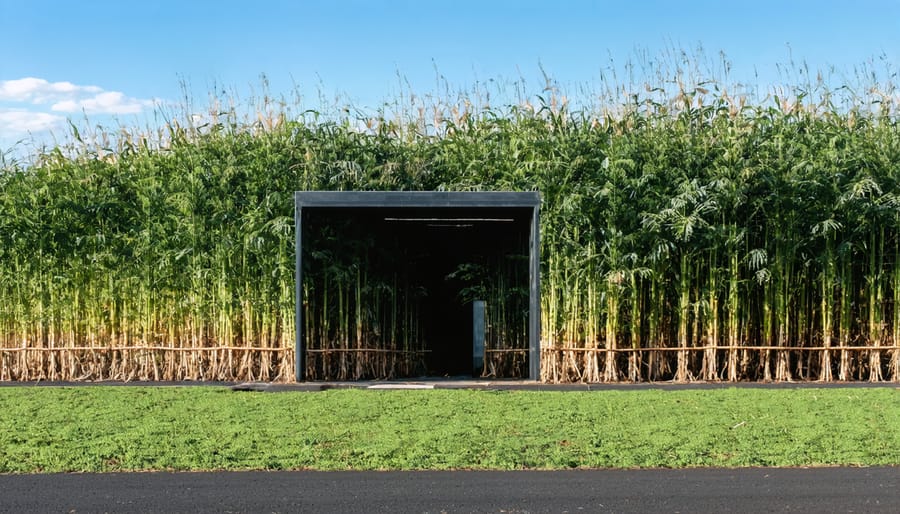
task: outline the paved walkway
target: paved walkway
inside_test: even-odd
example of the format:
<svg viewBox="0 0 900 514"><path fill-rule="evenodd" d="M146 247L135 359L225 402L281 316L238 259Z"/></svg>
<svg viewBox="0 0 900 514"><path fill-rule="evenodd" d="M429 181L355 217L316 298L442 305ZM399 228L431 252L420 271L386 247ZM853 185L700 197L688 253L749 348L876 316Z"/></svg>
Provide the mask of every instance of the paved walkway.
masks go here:
<svg viewBox="0 0 900 514"><path fill-rule="evenodd" d="M0 381L0 387L87 387L91 386L152 387L228 387L237 391L264 391L271 392L294 391L321 391L335 389L361 389L384 390L424 389L524 390L545 391L596 391L657 389L676 390L738 388L782 389L801 388L900 388L900 383L894 382L763 382L696 382L686 383L664 382L640 383L564 383L556 384L522 380L489 380L466 377L423 377L414 379L361 381L324 381L293 383L267 382L157 381L102 381L98 382L44 381L34 382Z"/></svg>
<svg viewBox="0 0 900 514"><path fill-rule="evenodd" d="M717 389L737 387L744 388L779 389L802 388L833 388L837 387L868 388L900 387L900 383L840 382L735 382L699 382L685 383L665 382L643 383L564 383L556 384L517 380L481 380L462 377L458 378L429 378L383 381L277 383L261 383L255 382L237 383L230 386L235 390L262 391L320 391L332 389L362 389L385 390L420 389L464 389L487 390L577 391L637 390L652 389L682 390L697 389Z"/></svg>

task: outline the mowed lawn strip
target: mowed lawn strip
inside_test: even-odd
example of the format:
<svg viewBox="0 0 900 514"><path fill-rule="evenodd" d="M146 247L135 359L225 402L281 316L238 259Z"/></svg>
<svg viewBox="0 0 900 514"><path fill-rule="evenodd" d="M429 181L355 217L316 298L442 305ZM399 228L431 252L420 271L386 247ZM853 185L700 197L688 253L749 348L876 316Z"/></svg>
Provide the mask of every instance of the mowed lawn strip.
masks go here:
<svg viewBox="0 0 900 514"><path fill-rule="evenodd" d="M265 393L233 392L224 388L170 387L0 388L0 473L144 470L281 469L541 469L613 467L900 465L900 389L893 387L866 389L780 389L656 390L587 392L500 392L453 390L399 391L336 390L317 393Z"/></svg>

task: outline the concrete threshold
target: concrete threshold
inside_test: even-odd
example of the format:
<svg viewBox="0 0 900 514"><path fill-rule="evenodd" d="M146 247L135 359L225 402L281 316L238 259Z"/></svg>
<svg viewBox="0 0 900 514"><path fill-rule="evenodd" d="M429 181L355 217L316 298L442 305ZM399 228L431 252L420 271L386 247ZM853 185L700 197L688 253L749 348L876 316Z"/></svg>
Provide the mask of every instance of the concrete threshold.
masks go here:
<svg viewBox="0 0 900 514"><path fill-rule="evenodd" d="M427 389L433 389L435 388L434 384L414 383L383 383L381 384L375 384L367 386L366 389L385 390L404 390Z"/></svg>

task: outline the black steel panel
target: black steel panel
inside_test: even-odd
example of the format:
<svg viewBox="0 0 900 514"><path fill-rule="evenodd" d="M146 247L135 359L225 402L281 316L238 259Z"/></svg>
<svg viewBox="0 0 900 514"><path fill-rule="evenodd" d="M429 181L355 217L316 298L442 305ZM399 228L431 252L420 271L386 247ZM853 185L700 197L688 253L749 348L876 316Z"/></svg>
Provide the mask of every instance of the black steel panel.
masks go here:
<svg viewBox="0 0 900 514"><path fill-rule="evenodd" d="M302 191L295 194L296 201L303 207L419 207L428 208L451 207L534 207L540 204L539 192L451 192L429 191L401 192L351 191Z"/></svg>

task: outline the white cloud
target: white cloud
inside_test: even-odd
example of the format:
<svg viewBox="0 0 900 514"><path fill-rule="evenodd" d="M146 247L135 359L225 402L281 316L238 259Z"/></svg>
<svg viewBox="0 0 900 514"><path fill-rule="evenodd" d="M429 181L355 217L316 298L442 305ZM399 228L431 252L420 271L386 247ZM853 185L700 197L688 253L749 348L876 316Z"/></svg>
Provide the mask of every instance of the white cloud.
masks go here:
<svg viewBox="0 0 900 514"><path fill-rule="evenodd" d="M31 111L23 109L0 109L0 137L7 137L11 138L24 136L30 133L42 132L59 128L63 126L66 119L62 116L49 113Z"/></svg>
<svg viewBox="0 0 900 514"><path fill-rule="evenodd" d="M100 114L138 114L156 103L152 100L129 97L118 91L107 91L95 85L77 85L67 81L51 82L41 78L27 77L20 79L0 81L0 102L15 103L28 103L34 105L50 105L50 109L54 112Z"/></svg>
<svg viewBox="0 0 900 514"><path fill-rule="evenodd" d="M53 82L40 78L27 77L13 80L0 80L0 138L17 138L49 131L65 129L66 115L83 113L96 116L113 115L129 115L138 114L154 107L159 101L130 97L120 91L108 91L96 85L79 85L67 81Z"/></svg>
<svg viewBox="0 0 900 514"><path fill-rule="evenodd" d="M99 113L106 114L136 114L141 112L146 108L152 107L155 103L151 100L144 100L127 97L121 92L110 91L100 93L88 98L73 100L66 100L55 103L50 107L53 111L70 113L83 111L89 114Z"/></svg>
<svg viewBox="0 0 900 514"><path fill-rule="evenodd" d="M0 81L0 101L27 102L38 104L49 103L60 99L99 93L104 90L96 86L79 86L67 81L52 83L44 79L29 77L20 79Z"/></svg>

